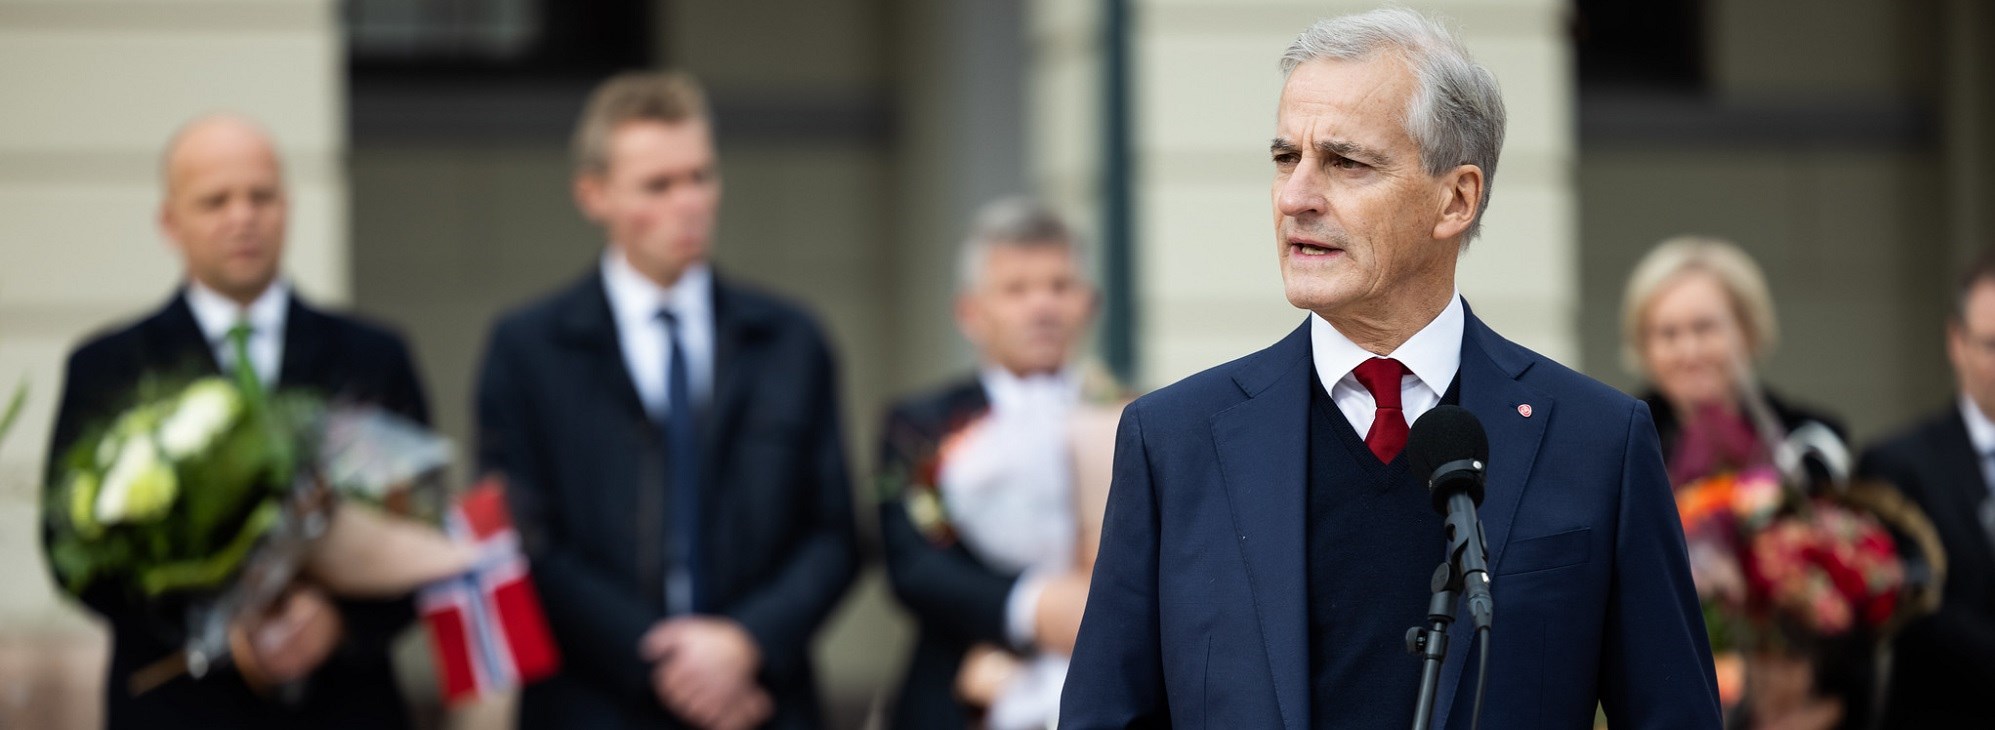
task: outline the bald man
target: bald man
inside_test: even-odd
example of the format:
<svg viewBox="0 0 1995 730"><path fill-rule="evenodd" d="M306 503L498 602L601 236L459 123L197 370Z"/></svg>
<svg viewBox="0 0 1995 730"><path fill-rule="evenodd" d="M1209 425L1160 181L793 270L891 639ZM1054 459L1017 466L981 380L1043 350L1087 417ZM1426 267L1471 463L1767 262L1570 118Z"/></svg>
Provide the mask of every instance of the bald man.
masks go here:
<svg viewBox="0 0 1995 730"><path fill-rule="evenodd" d="M280 275L288 208L280 160L268 135L250 119L220 115L196 119L173 136L162 159L164 191L157 225L184 264L184 281L160 309L135 323L95 337L71 353L49 453L50 474L81 433L131 406L141 380L176 382L248 368L263 388L308 390L334 398L373 402L424 423L429 415L409 352L398 336L381 328L305 306ZM182 676L137 696L131 690L130 676L178 650L185 641L184 603L174 600L148 600L99 584L80 598L108 621L114 639L105 692L107 728L357 727L394 728L410 724L386 655L387 641L413 618L409 601L353 602L331 599L316 587L295 585L269 616L241 624L250 640L235 662L198 680Z"/></svg>

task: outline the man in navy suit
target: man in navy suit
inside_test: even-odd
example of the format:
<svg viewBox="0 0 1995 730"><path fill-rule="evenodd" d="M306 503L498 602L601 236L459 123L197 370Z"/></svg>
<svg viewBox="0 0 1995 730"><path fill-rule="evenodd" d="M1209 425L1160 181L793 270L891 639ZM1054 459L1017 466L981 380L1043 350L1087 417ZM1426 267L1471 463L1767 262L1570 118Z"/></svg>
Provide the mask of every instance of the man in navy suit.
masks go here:
<svg viewBox="0 0 1995 730"><path fill-rule="evenodd" d="M1411 423L1438 404L1455 403L1477 416L1490 435L1485 523L1495 603L1484 728L1591 728L1600 705L1615 728L1718 728L1720 719L1710 652L1651 418L1643 404L1500 337L1472 314L1455 289L1456 257L1476 232L1501 144L1504 112L1495 80L1445 28L1411 11L1392 9L1318 22L1289 47L1272 151L1276 242L1287 298L1311 316L1275 346L1191 377L1139 400L1123 413L1101 550L1063 701L1063 727L1404 728L1411 724L1421 664L1405 650L1404 633L1426 615L1429 575L1444 558L1441 520L1403 452ZM1454 623L1434 714L1434 727L1469 728L1478 655L1464 614Z"/></svg>
<svg viewBox="0 0 1995 730"><path fill-rule="evenodd" d="M1971 727L1988 721L1982 691L1995 684L1995 414L1995 317L1995 249L1979 254L1958 285L1946 329L1947 350L1960 394L1954 403L1907 426L1864 452L1857 472L1892 483L1930 518L1944 548L1946 567L1942 601L1936 613L1911 622L1893 641L1896 655L1881 727L1896 729Z"/></svg>
<svg viewBox="0 0 1995 730"><path fill-rule="evenodd" d="M857 563L849 476L845 466L832 349L817 324L797 306L718 276L707 263L722 186L704 95L690 76L676 73L630 73L607 80L592 96L576 130L574 194L585 215L602 227L609 242L601 258L571 285L500 319L491 335L477 394L480 463L502 474L564 664L558 676L523 689L519 723L526 728L815 727L820 722L809 653L812 637L852 580Z"/></svg>
<svg viewBox="0 0 1995 730"><path fill-rule="evenodd" d="M48 458L53 472L82 436L134 405L143 382L153 379L178 380L247 369L265 388L310 390L331 398L370 402L422 423L429 414L409 350L398 335L374 325L307 306L280 275L289 202L275 145L255 122L238 116L214 115L192 121L175 135L164 156L165 190L158 225L185 264L185 284L147 318L90 340L70 355ZM232 663L200 679L180 675L142 694L132 694L131 677L183 648L186 622L184 598L142 598L101 583L86 590L81 600L109 623L113 644L107 677L105 726L112 728L399 728L410 724L388 660L388 643L414 616L410 600L362 601L336 599L302 582L288 591L271 617L245 623L250 640Z"/></svg>

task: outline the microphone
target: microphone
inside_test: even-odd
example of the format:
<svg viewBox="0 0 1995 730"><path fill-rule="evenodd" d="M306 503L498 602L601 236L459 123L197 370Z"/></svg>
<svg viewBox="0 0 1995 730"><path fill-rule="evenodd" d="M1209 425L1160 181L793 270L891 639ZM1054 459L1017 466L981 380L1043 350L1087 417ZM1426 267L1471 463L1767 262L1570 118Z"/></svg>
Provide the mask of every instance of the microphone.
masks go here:
<svg viewBox="0 0 1995 730"><path fill-rule="evenodd" d="M1462 581L1474 629L1489 629L1493 616L1493 598L1491 594L1486 542L1477 510L1484 497L1484 480L1489 448L1486 434L1477 416L1458 406L1439 405L1422 416L1411 428L1406 449L1414 474L1429 474L1428 485L1435 510L1444 515L1449 561Z"/></svg>

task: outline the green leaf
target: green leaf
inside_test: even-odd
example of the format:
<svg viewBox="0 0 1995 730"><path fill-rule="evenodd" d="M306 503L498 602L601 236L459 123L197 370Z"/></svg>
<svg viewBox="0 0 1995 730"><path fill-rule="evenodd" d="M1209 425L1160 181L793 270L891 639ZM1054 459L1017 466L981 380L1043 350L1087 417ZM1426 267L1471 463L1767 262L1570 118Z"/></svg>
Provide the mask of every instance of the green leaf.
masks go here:
<svg viewBox="0 0 1995 730"><path fill-rule="evenodd" d="M4 443L6 437L22 411L29 391L27 382L24 377L18 384L6 408L4 415L0 415L0 443Z"/></svg>
<svg viewBox="0 0 1995 730"><path fill-rule="evenodd" d="M204 589L216 587L232 576L261 537L277 524L281 514L280 508L274 499L267 499L255 509L229 543L214 553L203 558L166 562L141 570L139 576L142 590L148 597L171 591Z"/></svg>
<svg viewBox="0 0 1995 730"><path fill-rule="evenodd" d="M177 541L186 552L182 556L203 555L230 538L234 526L259 499L269 496L276 443L283 437L268 427L268 418L259 411L253 412L220 437L206 452L186 460L179 465L183 496L169 522L175 524Z"/></svg>

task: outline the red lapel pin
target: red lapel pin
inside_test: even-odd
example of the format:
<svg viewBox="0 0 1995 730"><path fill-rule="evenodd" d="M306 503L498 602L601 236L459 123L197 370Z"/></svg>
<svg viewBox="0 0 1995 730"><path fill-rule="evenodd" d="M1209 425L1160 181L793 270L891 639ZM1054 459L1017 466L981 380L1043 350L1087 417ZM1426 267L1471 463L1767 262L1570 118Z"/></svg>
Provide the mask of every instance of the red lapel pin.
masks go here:
<svg viewBox="0 0 1995 730"><path fill-rule="evenodd" d="M1533 411L1531 404L1521 404L1517 406L1517 411L1519 415L1525 418L1531 418Z"/></svg>

